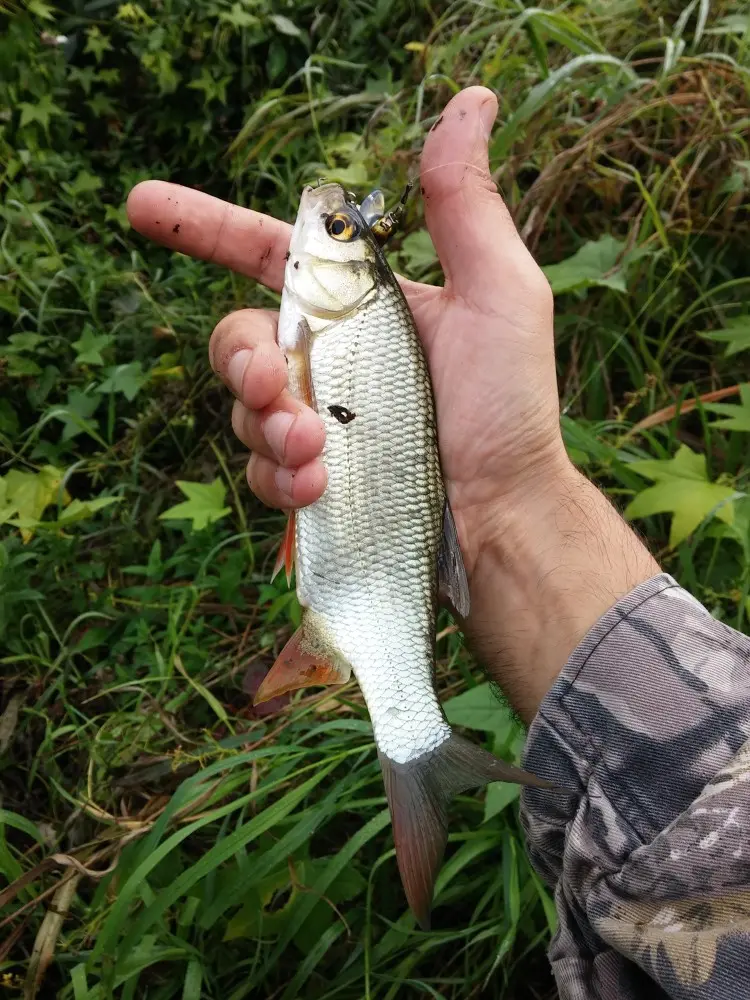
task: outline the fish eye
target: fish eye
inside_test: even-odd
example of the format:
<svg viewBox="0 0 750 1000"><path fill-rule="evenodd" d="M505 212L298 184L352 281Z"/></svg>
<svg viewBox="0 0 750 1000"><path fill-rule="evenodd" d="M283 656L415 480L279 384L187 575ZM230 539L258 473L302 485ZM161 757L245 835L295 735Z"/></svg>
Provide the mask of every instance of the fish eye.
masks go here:
<svg viewBox="0 0 750 1000"><path fill-rule="evenodd" d="M356 220L350 215L344 212L340 212L329 215L325 222L326 230L330 236L339 241L345 242L353 240L359 233L359 226Z"/></svg>

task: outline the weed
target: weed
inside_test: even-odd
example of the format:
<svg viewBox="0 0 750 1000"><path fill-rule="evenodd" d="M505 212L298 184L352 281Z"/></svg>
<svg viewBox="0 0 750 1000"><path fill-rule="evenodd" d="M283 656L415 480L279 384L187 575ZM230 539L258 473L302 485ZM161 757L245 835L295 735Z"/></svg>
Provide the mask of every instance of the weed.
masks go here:
<svg viewBox="0 0 750 1000"><path fill-rule="evenodd" d="M242 457L229 431L229 399L207 368L210 329L227 310L279 299L238 276L145 244L129 231L123 206L128 189L145 176L169 178L286 218L293 217L302 183L323 173L361 190L378 181L395 203L415 169L423 136L453 92L469 82L490 85L502 100L490 155L496 179L524 236L553 283L564 431L571 455L637 523L665 567L727 623L743 628L750 594L747 349L750 344L748 89L750 22L740 3L633 4L630 0L587 0L574 6L377 1L167 0L157 4L24 1L7 6L0 41L0 323L0 622L3 701L0 706L0 983L62 1000L244 998L539 997L552 992L543 948L555 918L551 898L526 861L511 789L462 796L454 806L447 861L438 881L433 932L418 933L404 906L369 722L356 686L251 709L249 697L300 616L295 597L282 582L267 582L282 522L248 495ZM482 681L454 631L439 641L439 685L450 717L511 758L519 755L524 732ZM391 252L400 270L426 281L440 278L415 197Z"/></svg>

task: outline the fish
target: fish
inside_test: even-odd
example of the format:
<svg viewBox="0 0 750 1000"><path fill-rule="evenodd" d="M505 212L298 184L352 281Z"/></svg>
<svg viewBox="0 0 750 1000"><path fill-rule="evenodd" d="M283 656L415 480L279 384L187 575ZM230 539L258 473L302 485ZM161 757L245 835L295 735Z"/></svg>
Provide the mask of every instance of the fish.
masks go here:
<svg viewBox="0 0 750 1000"><path fill-rule="evenodd" d="M434 886L447 843L447 806L455 793L493 781L509 781L547 788L550 784L499 759L451 730L435 689L435 629L441 600L461 619L469 616L470 597L466 571L441 469L434 398L429 370L413 315L382 248L397 220L397 212L385 214L383 192L374 191L360 203L337 182L304 187L292 232L281 300L277 340L287 362L289 390L319 413L327 430L322 458L329 478L321 499L289 515L275 570L296 574L296 592L302 611L300 626L282 650L256 693L254 704L309 685L344 685L355 674L371 719L392 822L397 864L408 904L421 927L429 927Z"/></svg>

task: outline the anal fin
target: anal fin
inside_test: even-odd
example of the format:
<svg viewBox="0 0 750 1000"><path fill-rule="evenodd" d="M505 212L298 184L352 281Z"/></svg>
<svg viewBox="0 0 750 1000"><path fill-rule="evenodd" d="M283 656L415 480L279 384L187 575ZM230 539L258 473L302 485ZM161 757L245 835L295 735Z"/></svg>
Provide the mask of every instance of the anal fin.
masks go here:
<svg viewBox="0 0 750 1000"><path fill-rule="evenodd" d="M449 503L446 497L444 510L443 533L438 554L438 577L439 595L442 601L447 604L454 613L464 619L469 616L470 606L469 586L455 523Z"/></svg>
<svg viewBox="0 0 750 1000"><path fill-rule="evenodd" d="M288 513L287 522L271 577L272 581L283 567L285 570L287 585L290 584L295 561L295 532L296 526L295 511L293 510Z"/></svg>
<svg viewBox="0 0 750 1000"><path fill-rule="evenodd" d="M327 649L316 634L314 624L311 620L310 612L306 610L302 623L286 644L258 689L252 703L257 705L288 692L315 685L342 685L350 679L351 667L332 651Z"/></svg>

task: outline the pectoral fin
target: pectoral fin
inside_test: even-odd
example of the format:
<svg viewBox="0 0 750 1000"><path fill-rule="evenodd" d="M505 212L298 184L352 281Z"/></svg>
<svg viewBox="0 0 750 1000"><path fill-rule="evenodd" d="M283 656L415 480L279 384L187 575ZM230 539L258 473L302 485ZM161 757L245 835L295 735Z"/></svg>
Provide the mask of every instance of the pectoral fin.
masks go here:
<svg viewBox="0 0 750 1000"><path fill-rule="evenodd" d="M285 570L287 585L290 584L295 561L295 548L296 530L295 513L293 510L289 512L287 522L271 578L272 581L283 567Z"/></svg>
<svg viewBox="0 0 750 1000"><path fill-rule="evenodd" d="M283 346L288 366L288 383L290 392L297 398L313 409L317 410L311 370L310 355L312 334L306 319L300 318L297 324L293 342Z"/></svg>
<svg viewBox="0 0 750 1000"><path fill-rule="evenodd" d="M462 618L466 618L470 610L470 599L468 582L455 524L450 505L446 498L444 511L443 534L438 554L438 569L439 595L442 601L448 604L452 611Z"/></svg>
<svg viewBox="0 0 750 1000"><path fill-rule="evenodd" d="M306 612L302 623L286 644L261 684L252 703L257 705L280 695L309 686L334 684L339 685L348 682L352 668L339 656L328 648L317 634L310 612Z"/></svg>

